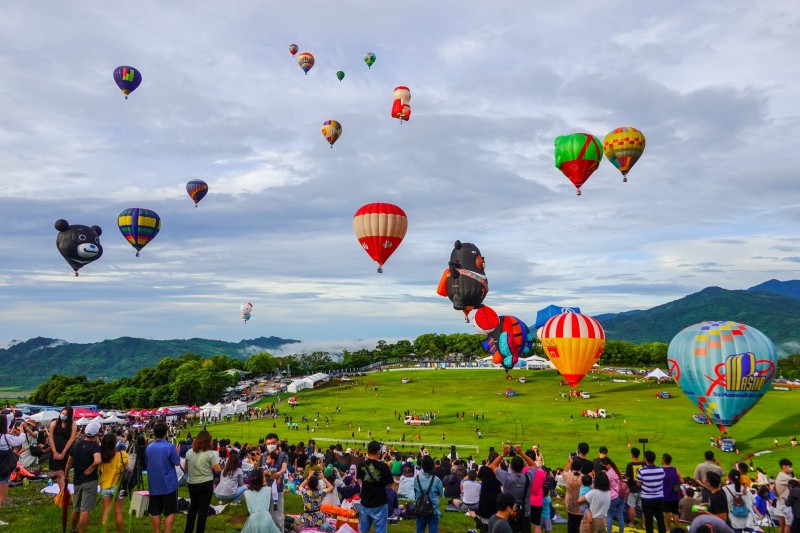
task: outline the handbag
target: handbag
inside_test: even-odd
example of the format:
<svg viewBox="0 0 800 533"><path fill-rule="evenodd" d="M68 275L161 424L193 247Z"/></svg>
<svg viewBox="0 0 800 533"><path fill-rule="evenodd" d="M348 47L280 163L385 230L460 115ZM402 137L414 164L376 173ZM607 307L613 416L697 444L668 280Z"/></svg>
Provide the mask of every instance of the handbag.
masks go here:
<svg viewBox="0 0 800 533"><path fill-rule="evenodd" d="M131 494L137 483L136 473L135 469L126 468L125 464L122 460L122 455L120 450L120 470L121 474L118 492L122 496Z"/></svg>
<svg viewBox="0 0 800 533"><path fill-rule="evenodd" d="M3 434L8 450L0 450L0 478L8 477L15 471L19 457L17 455L11 448L8 442L7 435Z"/></svg>

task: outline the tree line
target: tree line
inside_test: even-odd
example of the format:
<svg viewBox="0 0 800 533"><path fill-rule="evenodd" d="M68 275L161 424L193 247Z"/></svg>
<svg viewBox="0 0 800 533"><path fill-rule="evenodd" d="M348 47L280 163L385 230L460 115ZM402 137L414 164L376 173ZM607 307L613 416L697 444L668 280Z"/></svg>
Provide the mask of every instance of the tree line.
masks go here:
<svg viewBox="0 0 800 533"><path fill-rule="evenodd" d="M419 335L414 341L400 340L394 343L379 340L374 349L345 350L338 356L324 351L320 351L277 357L267 352L256 353L244 360L224 355L216 355L206 358L197 354L186 354L177 358L164 358L153 367L140 369L135 375L106 382L102 380L90 381L84 376L55 375L40 385L28 399L32 404L59 405L95 404L104 408L128 409L133 408L150 408L174 404L197 405L209 402L216 403L222 399L227 388L235 386L240 379L237 373L226 373L227 369L244 370L256 376L271 376L280 371L289 376L298 376L321 372L334 374L347 370L360 369L379 361L394 360L413 365L422 360L438 361L449 360L456 361L478 359L486 355L480 343L486 337L475 334L428 334ZM644 367L649 366L666 367L668 344L656 342L638 344L625 341L607 340L600 366ZM791 379L800 379L800 354L779 360L778 374ZM536 338L530 355L544 356L541 345Z"/></svg>

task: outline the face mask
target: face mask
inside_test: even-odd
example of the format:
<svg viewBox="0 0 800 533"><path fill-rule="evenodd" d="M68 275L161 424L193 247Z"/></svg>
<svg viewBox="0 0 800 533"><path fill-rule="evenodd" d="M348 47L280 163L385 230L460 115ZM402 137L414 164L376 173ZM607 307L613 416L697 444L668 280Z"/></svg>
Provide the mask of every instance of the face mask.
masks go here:
<svg viewBox="0 0 800 533"><path fill-rule="evenodd" d="M68 416L63 414L60 415L60 420L65 421L68 419Z"/></svg>
<svg viewBox="0 0 800 533"><path fill-rule="evenodd" d="M278 445L270 444L266 446L268 447L267 448L268 452L272 452L276 450Z"/></svg>

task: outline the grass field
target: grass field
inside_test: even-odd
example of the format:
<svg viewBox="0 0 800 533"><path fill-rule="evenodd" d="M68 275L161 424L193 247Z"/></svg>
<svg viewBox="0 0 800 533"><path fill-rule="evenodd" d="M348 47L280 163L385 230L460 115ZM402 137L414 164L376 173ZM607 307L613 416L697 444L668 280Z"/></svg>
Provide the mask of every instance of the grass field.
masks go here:
<svg viewBox="0 0 800 533"><path fill-rule="evenodd" d="M554 372L514 372L514 377L526 376L527 384L503 380L503 372L487 370L437 370L433 371L390 371L373 374L361 379L377 384L377 388L334 383L297 394L299 405L288 412L296 422L306 413L313 429L313 418L320 412L320 428L313 432L287 430L282 418L218 424L208 428L215 437L251 443L273 430L292 443L316 437L322 446L330 443L321 439L337 439L345 446L360 447L370 431L377 440L399 441L403 431L409 441L405 450L415 450L418 431L435 456L446 451L451 444L478 446L480 452L462 447L459 453L484 458L492 445L498 447L507 440L526 448L539 443L548 467L561 467L580 440L590 443L593 457L601 444L609 447L610 457L623 466L628 462L628 444L639 447L638 438L648 438L647 449L673 455L673 464L685 475L691 475L709 446L709 438L719 435L715 427L693 423L691 415L697 411L676 386L634 382L618 383L601 374L586 377L579 388L592 394L590 399L563 399L559 393L565 392ZM800 432L800 391L770 391L730 433L736 439L740 454L717 452L725 469L757 452L771 451L754 457L754 464L775 476L779 458L787 457L800 466L800 448L789 448L789 439ZM0 510L0 519L18 526L16 531L56 531L55 524L60 525L60 514L49 497L43 498L31 487L10 489L11 506ZM245 506L228 507L223 515L209 519L207 532L228 532L240 528L246 516ZM415 428L401 425L394 413L407 410L438 413L429 427ZM473 526L471 520L458 513L445 513L441 531L462 532ZM604 408L615 418L591 419L581 417L582 410ZM152 531L148 518L134 520L126 515L133 525L130 531ZM287 512L300 512L300 497L287 495ZM389 528L396 533L414 531L413 523L407 521ZM91 532L99 531L100 511L93 513ZM504 392L509 385L520 393L518 397L506 398ZM673 399L656 399L656 391L669 390ZM175 531L183 531L184 517L177 518ZM474 427L481 427L483 439L476 438ZM413 378L413 383L401 384L401 376ZM472 414L484 415L482 420L473 421ZM464 421L456 417L456 411L465 413ZM325 415L329 417L330 427L325 428ZM774 438L779 439L779 449L774 448ZM566 529L556 526L557 533ZM281 410L289 406L281 402ZM354 432L357 442L350 440Z"/></svg>

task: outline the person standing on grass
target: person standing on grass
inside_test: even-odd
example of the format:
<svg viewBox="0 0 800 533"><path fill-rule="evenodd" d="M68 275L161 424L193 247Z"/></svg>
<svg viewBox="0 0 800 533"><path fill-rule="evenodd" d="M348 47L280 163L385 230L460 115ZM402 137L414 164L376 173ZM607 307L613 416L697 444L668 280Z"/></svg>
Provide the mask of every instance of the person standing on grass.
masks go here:
<svg viewBox="0 0 800 533"><path fill-rule="evenodd" d="M97 436L102 428L100 422L92 421L86 427L84 440L76 443L73 447L67 465L72 465L74 469L74 494L73 511L71 517L71 532L78 533L80 527L80 533L87 533L90 512L95 508L97 501L97 491L98 479L97 468L102 464L101 448L97 441Z"/></svg>
<svg viewBox="0 0 800 533"><path fill-rule="evenodd" d="M101 459L99 483L100 487L100 493L103 503L103 514L102 523L106 525L112 506L117 533L123 533L123 522L122 507L125 497L124 490L119 486L122 478L122 473L128 469L128 454L123 450L117 451L117 437L110 432L103 436L101 443Z"/></svg>
<svg viewBox="0 0 800 533"><path fill-rule="evenodd" d="M792 509L786 505L785 500L789 495L789 481L793 478L792 463L788 458L784 458L779 461L780 471L775 479L776 508L775 513L779 520L780 527L777 533L790 533L791 528L793 521L799 521L800 517L792 516Z"/></svg>
<svg viewBox="0 0 800 533"><path fill-rule="evenodd" d="M664 502L663 489L665 473L663 467L655 465L656 455L651 449L644 453L645 465L640 468L638 473L637 482L641 490L641 503L645 526L646 533L653 533L653 519L655 518L659 533L666 533L666 526L664 518Z"/></svg>
<svg viewBox="0 0 800 533"><path fill-rule="evenodd" d="M59 418L53 421L50 426L48 441L51 452L51 456L49 466L51 471L55 473L55 481L58 485L61 493L65 490L64 476L67 457L77 437L77 425L73 418L73 409L70 405L61 410Z"/></svg>
<svg viewBox="0 0 800 533"><path fill-rule="evenodd" d="M636 510L641 510L641 499L640 488L637 482L638 471L644 465L639 459L640 455L640 451L637 447L632 447L630 454L632 461L626 465L626 476L629 492L626 504L629 506L629 517L631 527L635 527Z"/></svg>
<svg viewBox="0 0 800 533"><path fill-rule="evenodd" d="M161 525L161 515L164 514L165 533L171 533L177 508L178 481L174 467L180 464L177 448L166 441L168 429L166 423L160 422L155 425L153 429L155 440L145 448L146 468L148 475L148 485L149 497L148 512L151 516L154 533L160 533Z"/></svg>
<svg viewBox="0 0 800 533"><path fill-rule="evenodd" d="M281 529L284 523L284 495L283 491L284 483L284 478L287 474L288 466L288 454L280 448L279 436L275 433L269 433L266 437L266 448L268 453L262 456L265 463L267 454L274 452L277 453L277 461L273 468L266 471L267 479L273 484L277 484L277 498L274 499L270 512L273 522ZM310 441L308 446L312 446L312 441Z"/></svg>
<svg viewBox="0 0 800 533"><path fill-rule="evenodd" d="M578 500L579 504L586 503L590 506L587 514L587 518L590 533L604 533L607 527L606 520L611 501L609 479L605 472L599 472L595 471L594 478L594 487L585 495Z"/></svg>
<svg viewBox="0 0 800 533"><path fill-rule="evenodd" d="M434 462L430 456L426 455L420 460L422 471L420 475L416 477L416 481L414 485L415 501L424 493L428 495L433 506L434 516L426 518L416 517L416 533L423 533L427 527L428 533L438 533L441 514L439 507L439 498L444 496L442 482L433 474Z"/></svg>
<svg viewBox="0 0 800 533"><path fill-rule="evenodd" d="M368 533L373 526L375 533L387 533L388 508L385 487L394 483L389 467L380 459L380 444L376 441L370 441L367 447L368 459L358 466L357 475L362 484L361 495L361 509L359 515L359 533Z"/></svg>
<svg viewBox="0 0 800 533"><path fill-rule="evenodd" d="M681 498L681 486L683 478L679 470L675 467L671 466L672 458L670 454L665 453L662 457L662 466L665 474L662 488L664 504L664 509L666 516L666 522L670 527L675 528L680 527L680 519L679 502Z"/></svg>
<svg viewBox="0 0 800 533"><path fill-rule="evenodd" d="M204 533L207 519L207 511L212 499L214 474L220 472L220 459L216 450L212 450L211 435L206 431L200 431L193 440L191 449L187 452L185 462L188 475L187 486L190 498L190 503L184 533Z"/></svg>

